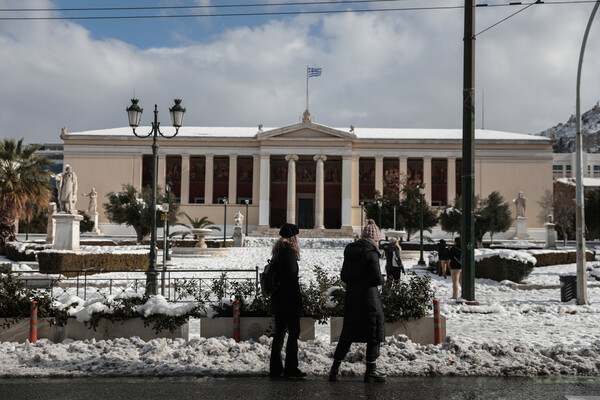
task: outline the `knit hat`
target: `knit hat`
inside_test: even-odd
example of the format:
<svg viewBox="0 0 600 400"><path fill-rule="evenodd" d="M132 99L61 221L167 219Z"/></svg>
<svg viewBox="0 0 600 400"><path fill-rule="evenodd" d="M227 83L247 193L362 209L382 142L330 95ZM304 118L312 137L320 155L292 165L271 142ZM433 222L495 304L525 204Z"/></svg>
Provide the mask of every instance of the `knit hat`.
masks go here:
<svg viewBox="0 0 600 400"><path fill-rule="evenodd" d="M381 239L381 233L377 225L376 225L374 220L370 219L368 219L364 228L363 227L362 236L360 237L367 239L371 239L377 242Z"/></svg>
<svg viewBox="0 0 600 400"><path fill-rule="evenodd" d="M297 226L295 224L285 223L281 228L279 232L279 235L283 238L290 238L294 236L299 234L299 230Z"/></svg>

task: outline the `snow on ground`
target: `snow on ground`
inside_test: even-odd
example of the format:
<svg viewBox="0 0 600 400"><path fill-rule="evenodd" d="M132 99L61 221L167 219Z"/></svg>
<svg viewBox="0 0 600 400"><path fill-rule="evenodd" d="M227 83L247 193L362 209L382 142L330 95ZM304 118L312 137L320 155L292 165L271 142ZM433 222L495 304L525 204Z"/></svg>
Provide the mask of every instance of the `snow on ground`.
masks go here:
<svg viewBox="0 0 600 400"><path fill-rule="evenodd" d="M432 274L432 284L441 303L441 312L447 319L447 338L440 346L414 344L404 336L390 337L382 347L378 365L391 375L530 376L545 375L600 375L600 281L595 280L600 270L596 262L588 262L588 306L577 306L574 301L561 303L559 275L575 274L576 264L536 267L523 285L479 279L475 283L475 291L479 306L468 306L451 300L451 280ZM134 337L103 341L66 341L55 344L43 338L35 344L23 343L0 343L0 377L12 376L167 375L263 375L267 373L271 339L263 337L257 342L252 341L239 343L223 338L201 338L192 331L189 340L157 339L147 342ZM253 240L252 247L231 249L230 256L223 258L172 257L176 269L232 269L262 267L270 256L271 239ZM328 241L302 239L301 244L301 281L308 282L314 278L313 267L319 265L329 274L339 274L343 259L343 247L348 241ZM317 340L300 343L300 368L314 375L326 375L331 363L334 345L330 344L326 326L317 326ZM361 375L364 371L364 345L354 345L341 369L342 375ZM406 269L423 275L430 272L417 268L415 259L404 262ZM129 275L125 273L110 273L112 277ZM157 303L152 307L164 307Z"/></svg>

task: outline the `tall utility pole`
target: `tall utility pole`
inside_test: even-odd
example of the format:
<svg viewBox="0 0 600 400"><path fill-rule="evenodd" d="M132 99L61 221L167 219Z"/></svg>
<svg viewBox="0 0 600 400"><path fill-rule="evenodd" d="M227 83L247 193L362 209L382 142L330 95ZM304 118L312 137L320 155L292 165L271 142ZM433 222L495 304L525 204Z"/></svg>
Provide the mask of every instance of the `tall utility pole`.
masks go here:
<svg viewBox="0 0 600 400"><path fill-rule="evenodd" d="M462 161L462 212L462 266L462 297L469 301L475 301L474 280L474 246L475 240L474 217L475 196L474 191L474 175L475 115L475 40L474 36L475 26L475 9L474 0L465 0L464 39L463 102L463 128Z"/></svg>

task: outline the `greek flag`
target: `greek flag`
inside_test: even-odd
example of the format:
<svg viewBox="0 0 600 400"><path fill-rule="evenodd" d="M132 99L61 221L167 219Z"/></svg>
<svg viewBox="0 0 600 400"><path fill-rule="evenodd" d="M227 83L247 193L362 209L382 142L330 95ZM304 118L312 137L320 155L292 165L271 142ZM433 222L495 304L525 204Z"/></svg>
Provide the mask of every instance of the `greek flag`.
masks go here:
<svg viewBox="0 0 600 400"><path fill-rule="evenodd" d="M322 68L316 68L308 67L308 77L316 77L321 76L322 70Z"/></svg>

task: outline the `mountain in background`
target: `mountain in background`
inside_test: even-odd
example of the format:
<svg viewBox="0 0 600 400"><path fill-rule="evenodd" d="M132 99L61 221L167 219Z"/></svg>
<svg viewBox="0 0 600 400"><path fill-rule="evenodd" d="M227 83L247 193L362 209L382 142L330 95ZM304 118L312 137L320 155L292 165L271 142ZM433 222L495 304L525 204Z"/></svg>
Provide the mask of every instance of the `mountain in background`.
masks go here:
<svg viewBox="0 0 600 400"><path fill-rule="evenodd" d="M575 152L576 136L576 124L575 115L572 115L566 123L561 123L542 132L538 133L538 135L555 139L554 150L555 153L568 153ZM582 146L584 152L595 153L600 153L600 103L597 103L593 108L582 115L582 129L583 141Z"/></svg>

